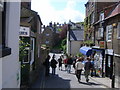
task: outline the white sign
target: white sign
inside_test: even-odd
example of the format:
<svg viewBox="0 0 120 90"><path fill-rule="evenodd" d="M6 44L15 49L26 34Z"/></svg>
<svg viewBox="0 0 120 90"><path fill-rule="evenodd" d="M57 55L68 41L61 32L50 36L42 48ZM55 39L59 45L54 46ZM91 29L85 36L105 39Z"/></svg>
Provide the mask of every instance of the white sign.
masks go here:
<svg viewBox="0 0 120 90"><path fill-rule="evenodd" d="M29 27L25 27L21 26L20 29L19 36L28 37L30 37L30 28Z"/></svg>
<svg viewBox="0 0 120 90"><path fill-rule="evenodd" d="M113 55L113 49L106 49L105 52L105 54Z"/></svg>

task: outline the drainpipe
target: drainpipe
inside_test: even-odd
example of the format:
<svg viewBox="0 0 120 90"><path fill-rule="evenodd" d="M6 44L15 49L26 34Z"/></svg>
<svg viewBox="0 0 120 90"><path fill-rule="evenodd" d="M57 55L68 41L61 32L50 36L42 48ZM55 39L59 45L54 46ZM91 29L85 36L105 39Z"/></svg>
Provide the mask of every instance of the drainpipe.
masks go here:
<svg viewBox="0 0 120 90"><path fill-rule="evenodd" d="M113 51L113 63L112 61L113 65L113 69L111 70L113 70L112 79L111 87L114 88L115 88L115 67L114 54L114 50ZM113 40L114 40L114 28L117 26L116 23L113 23L112 26L113 26L112 37L112 49L114 49Z"/></svg>

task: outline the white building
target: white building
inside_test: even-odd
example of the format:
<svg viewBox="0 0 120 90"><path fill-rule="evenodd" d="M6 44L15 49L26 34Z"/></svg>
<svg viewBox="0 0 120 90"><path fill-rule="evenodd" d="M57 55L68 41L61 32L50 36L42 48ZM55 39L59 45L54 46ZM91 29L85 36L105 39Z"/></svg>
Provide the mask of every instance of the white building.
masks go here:
<svg viewBox="0 0 120 90"><path fill-rule="evenodd" d="M0 89L5 88L19 88L20 86L20 71L19 54L19 36L20 20L20 2L6 2L2 3L0 0L0 35L1 33L0 38Z"/></svg>
<svg viewBox="0 0 120 90"><path fill-rule="evenodd" d="M79 53L80 53L79 50L81 46L82 42L83 44L84 38L84 31L83 26L77 27L78 26L74 23L70 21L69 24L71 26L68 26L67 37L67 51L66 51L68 55L75 55Z"/></svg>

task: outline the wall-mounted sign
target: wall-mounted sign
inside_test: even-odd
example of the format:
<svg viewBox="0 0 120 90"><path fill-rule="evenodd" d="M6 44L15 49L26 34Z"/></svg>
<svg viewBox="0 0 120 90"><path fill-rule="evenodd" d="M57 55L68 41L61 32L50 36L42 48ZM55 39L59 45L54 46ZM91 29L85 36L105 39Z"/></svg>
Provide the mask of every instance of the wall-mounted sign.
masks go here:
<svg viewBox="0 0 120 90"><path fill-rule="evenodd" d="M100 41L99 44L100 48L105 48L105 42L104 41Z"/></svg>
<svg viewBox="0 0 120 90"><path fill-rule="evenodd" d="M30 28L29 27L25 27L21 26L20 29L19 36L28 37L30 37Z"/></svg>
<svg viewBox="0 0 120 90"><path fill-rule="evenodd" d="M106 49L105 52L105 54L112 55L113 55L113 49Z"/></svg>

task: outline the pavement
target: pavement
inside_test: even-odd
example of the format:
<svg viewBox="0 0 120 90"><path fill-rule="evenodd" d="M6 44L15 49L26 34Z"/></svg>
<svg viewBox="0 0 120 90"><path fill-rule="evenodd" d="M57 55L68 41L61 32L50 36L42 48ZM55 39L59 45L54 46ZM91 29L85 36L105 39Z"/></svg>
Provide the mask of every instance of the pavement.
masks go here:
<svg viewBox="0 0 120 90"><path fill-rule="evenodd" d="M112 80L110 78L104 77L90 77L92 80L102 84L103 85L108 88L112 88L111 87ZM117 80L115 83L115 88L119 88L118 85Z"/></svg>
<svg viewBox="0 0 120 90"><path fill-rule="evenodd" d="M56 75L52 75L51 72L51 67L50 70L50 75L49 77L45 77L45 68L43 67L40 72L39 78L38 79L32 86L32 88L102 88L106 89L111 88L111 79L110 79L106 77L105 78L99 77L90 77L89 83L86 83L86 81L83 73L81 77L81 81L80 83L78 82L76 77L74 73L74 69L72 67L72 70L70 74L68 73L63 69L62 71L57 68L56 71ZM118 88L117 83L115 83L116 86L114 87Z"/></svg>
<svg viewBox="0 0 120 90"><path fill-rule="evenodd" d="M51 68L50 71L50 75L49 77L45 77L45 74L43 73L41 74L40 72L40 76L36 82L32 87L33 88L110 88L111 86L111 80L108 78L92 77L90 77L90 79L89 83L86 83L84 75L81 76L81 83L78 83L75 75L73 69L72 72L70 74L63 70L63 71L58 70L58 69L57 67L56 74L57 75L52 75L51 72Z"/></svg>

